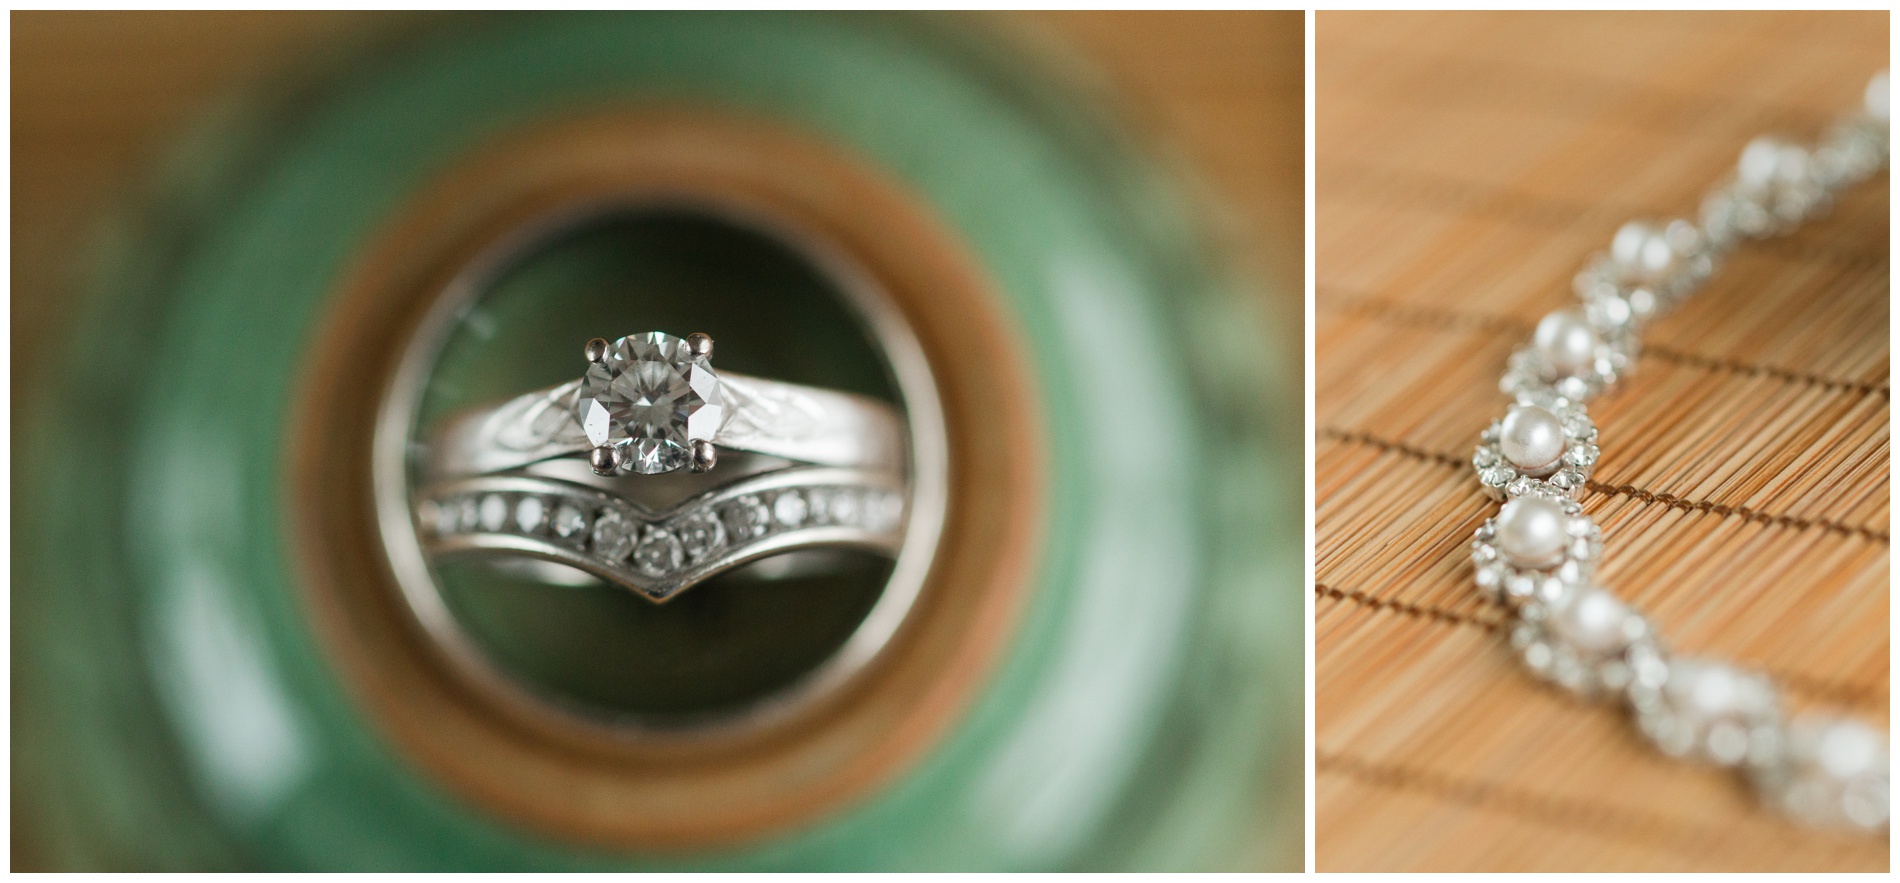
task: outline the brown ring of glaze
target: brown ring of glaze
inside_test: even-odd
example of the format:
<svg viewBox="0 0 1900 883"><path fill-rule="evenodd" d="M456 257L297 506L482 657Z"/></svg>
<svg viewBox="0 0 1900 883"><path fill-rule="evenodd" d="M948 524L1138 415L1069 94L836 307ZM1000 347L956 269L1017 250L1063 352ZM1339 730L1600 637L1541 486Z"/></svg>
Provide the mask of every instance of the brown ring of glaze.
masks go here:
<svg viewBox="0 0 1900 883"><path fill-rule="evenodd" d="M617 848L674 851L737 844L797 827L864 799L914 766L960 721L998 663L1033 579L1044 519L1046 443L1024 346L961 242L907 191L855 158L802 134L753 121L653 110L573 119L506 136L442 175L393 214L340 284L304 361L285 458L288 541L318 638L357 703L388 743L456 795L511 822L560 839ZM878 659L848 684L798 713L733 738L702 744L600 738L508 714L439 652L403 601L377 533L371 475L371 439L383 386L403 345L446 282L493 241L561 206L605 194L658 191L704 195L775 217L847 254L886 291L916 335L935 375L949 442L949 502L935 559L910 616Z"/></svg>

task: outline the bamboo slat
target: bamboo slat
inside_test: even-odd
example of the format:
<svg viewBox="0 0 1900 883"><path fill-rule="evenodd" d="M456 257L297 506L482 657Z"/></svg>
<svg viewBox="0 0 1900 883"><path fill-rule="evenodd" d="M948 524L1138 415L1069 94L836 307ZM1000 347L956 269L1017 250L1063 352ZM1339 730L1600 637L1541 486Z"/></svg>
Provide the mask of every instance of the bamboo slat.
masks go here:
<svg viewBox="0 0 1900 883"><path fill-rule="evenodd" d="M1885 841L1798 829L1762 809L1734 775L1664 759L1612 708L1585 704L1533 680L1506 646L1500 611L1476 597L1465 544L1494 506L1481 495L1467 463L1478 431L1505 408L1495 385L1506 357L1543 313L1572 301L1568 280L1625 219L1689 214L1751 136L1775 129L1811 139L1887 63L1887 14L1319 14L1317 24L1316 568L1317 650L1317 862L1319 870L1886 870ZM1885 724L1889 715L1889 200L1885 176L1847 196L1830 216L1782 240L1745 245L1696 298L1649 330L1637 374L1592 407L1605 453L1583 504L1606 531L1604 582L1648 613L1679 652L1729 659L1773 674L1794 710L1825 706Z"/></svg>

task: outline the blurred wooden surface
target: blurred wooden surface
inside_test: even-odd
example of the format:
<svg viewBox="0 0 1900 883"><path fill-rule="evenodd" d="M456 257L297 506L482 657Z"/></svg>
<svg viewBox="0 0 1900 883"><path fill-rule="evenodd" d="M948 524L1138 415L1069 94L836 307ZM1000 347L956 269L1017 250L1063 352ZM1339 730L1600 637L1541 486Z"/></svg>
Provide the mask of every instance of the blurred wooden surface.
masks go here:
<svg viewBox="0 0 1900 883"><path fill-rule="evenodd" d="M391 21L388 17L362 13L17 13L12 13L12 366L17 418L20 390L32 388L39 361L72 313L76 255L91 243L102 215L127 203L173 139L220 99ZM1140 133L1210 194L1218 226L1238 258L1264 283L1290 377L1301 363L1303 219L1303 15L1299 13L1121 13L1041 12L1000 14L998 24L1081 60ZM1303 790L1297 774L1274 782L1272 827L1260 855L1299 858ZM15 806L15 830L31 825L30 808ZM16 837L15 867L22 867L21 838Z"/></svg>
<svg viewBox="0 0 1900 883"><path fill-rule="evenodd" d="M1887 14L1319 14L1317 26L1317 861L1319 870L1886 870L1885 841L1803 831L1760 809L1736 776L1663 759L1615 709L1584 704L1532 680L1506 646L1498 610L1478 599L1466 553L1470 533L1497 508L1480 494L1468 462L1478 431L1505 408L1495 385L1507 355L1546 311L1573 302L1568 279L1625 219L1688 214L1752 135L1777 129L1811 139L1887 62ZM1592 407L1605 453L1583 503L1607 534L1603 582L1648 613L1679 652L1729 659L1776 675L1794 709L1828 705L1885 725L1889 699L1889 200L1885 175L1850 194L1831 216L1784 240L1745 245L1698 297L1650 329L1638 375Z"/></svg>

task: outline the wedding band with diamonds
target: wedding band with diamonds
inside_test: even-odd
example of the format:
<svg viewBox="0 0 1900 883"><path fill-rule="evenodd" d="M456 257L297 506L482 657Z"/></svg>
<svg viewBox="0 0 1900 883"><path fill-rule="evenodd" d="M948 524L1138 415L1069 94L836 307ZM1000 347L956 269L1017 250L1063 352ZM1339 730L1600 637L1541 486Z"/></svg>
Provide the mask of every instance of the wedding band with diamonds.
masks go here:
<svg viewBox="0 0 1900 883"><path fill-rule="evenodd" d="M855 547L895 557L902 541L903 489L890 474L826 467L799 467L777 470L734 482L660 512L587 485L527 474L481 476L424 488L417 514L430 537L426 544L431 556L520 555L563 564L630 589L657 603L712 575L779 552L822 546Z"/></svg>
<svg viewBox="0 0 1900 883"><path fill-rule="evenodd" d="M568 566L660 602L717 573L772 554L814 547L855 547L895 557L903 541L905 434L900 416L892 406L862 396L712 370L712 338L653 332L586 342L584 377L452 418L434 437L420 463L429 483L416 493L415 515L430 556L523 556ZM715 468L721 446L787 460L792 466L744 476L658 510L600 487L523 470L545 461L585 455L596 477L657 475L682 469L705 473Z"/></svg>

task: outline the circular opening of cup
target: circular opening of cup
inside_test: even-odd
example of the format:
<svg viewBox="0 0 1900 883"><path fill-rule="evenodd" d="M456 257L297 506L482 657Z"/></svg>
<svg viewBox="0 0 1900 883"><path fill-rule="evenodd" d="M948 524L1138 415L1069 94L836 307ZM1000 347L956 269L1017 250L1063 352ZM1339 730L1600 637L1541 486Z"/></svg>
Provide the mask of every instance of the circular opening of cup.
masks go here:
<svg viewBox="0 0 1900 883"><path fill-rule="evenodd" d="M418 392L412 443L424 439L446 416L580 376L584 341L646 331L706 332L717 342L716 368L905 403L887 353L862 308L863 294L784 237L715 209L688 205L619 207L558 228L510 257L456 307ZM541 699L587 717L634 725L669 725L733 717L784 694L836 659L871 615L893 574L892 560L850 550L814 550L776 556L712 577L661 605L556 564L509 558L444 560L429 567L434 590L460 639L498 673ZM772 466L722 454L713 483ZM643 501L664 507L670 485L650 481L659 497Z"/></svg>

